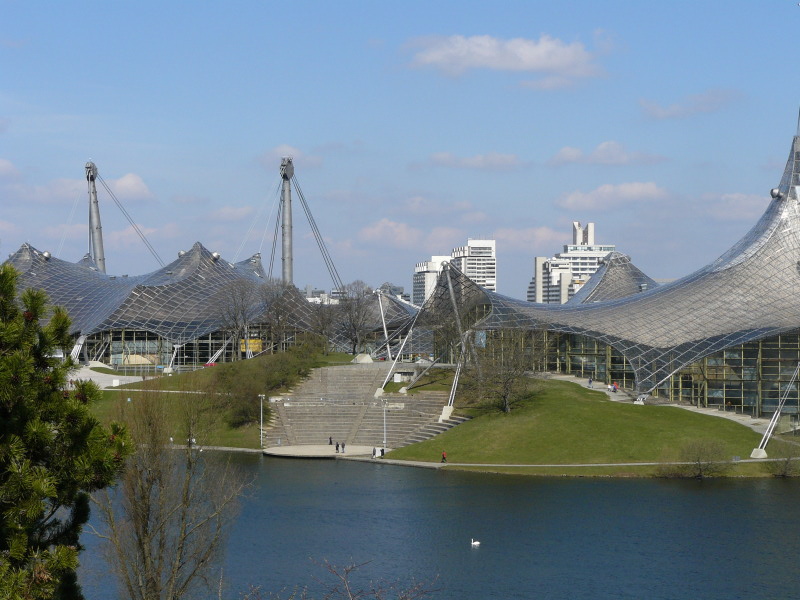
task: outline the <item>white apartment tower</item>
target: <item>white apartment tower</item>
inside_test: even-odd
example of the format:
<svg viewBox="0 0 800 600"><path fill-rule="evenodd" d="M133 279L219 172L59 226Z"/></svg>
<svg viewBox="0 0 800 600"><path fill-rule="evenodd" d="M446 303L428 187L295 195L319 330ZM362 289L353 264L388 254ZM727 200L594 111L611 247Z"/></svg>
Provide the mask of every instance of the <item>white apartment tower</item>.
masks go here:
<svg viewBox="0 0 800 600"><path fill-rule="evenodd" d="M468 239L467 244L458 248L454 248L450 256L432 256L430 260L421 262L416 264L412 282L412 303L421 306L433 292L444 264L450 263L479 285L491 291L496 291L496 240L476 239Z"/></svg>
<svg viewBox="0 0 800 600"><path fill-rule="evenodd" d="M573 235L572 244L563 245L563 251L550 258L534 257L534 274L527 291L527 300L531 302L548 303L564 303L578 291L598 269L603 258L616 249L615 245L595 245L594 223L588 223L583 228L579 222L573 222Z"/></svg>
<svg viewBox="0 0 800 600"><path fill-rule="evenodd" d="M474 282L490 291L496 291L496 240L478 239L468 239L467 245L453 249L451 256L451 263Z"/></svg>
<svg viewBox="0 0 800 600"><path fill-rule="evenodd" d="M415 270L412 281L412 303L420 307L434 290L438 277L441 272L443 264L450 260L450 256L432 256L431 260L418 263L415 266Z"/></svg>

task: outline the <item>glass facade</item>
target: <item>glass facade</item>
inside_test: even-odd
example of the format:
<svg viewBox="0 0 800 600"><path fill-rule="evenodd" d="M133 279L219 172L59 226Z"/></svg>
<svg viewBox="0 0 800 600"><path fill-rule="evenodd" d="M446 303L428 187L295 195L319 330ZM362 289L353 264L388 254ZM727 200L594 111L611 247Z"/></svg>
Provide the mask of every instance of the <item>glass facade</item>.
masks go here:
<svg viewBox="0 0 800 600"><path fill-rule="evenodd" d="M800 362L800 329L762 340L743 344L717 352L679 370L652 392L654 399L734 411L755 416L773 413L784 393L787 398L782 413L800 414L800 385L791 382L795 370ZM591 377L599 382L610 383L615 381L625 388L634 389L634 372L623 356L611 347L585 336L565 335L559 337L556 353L550 359L550 369L584 378Z"/></svg>

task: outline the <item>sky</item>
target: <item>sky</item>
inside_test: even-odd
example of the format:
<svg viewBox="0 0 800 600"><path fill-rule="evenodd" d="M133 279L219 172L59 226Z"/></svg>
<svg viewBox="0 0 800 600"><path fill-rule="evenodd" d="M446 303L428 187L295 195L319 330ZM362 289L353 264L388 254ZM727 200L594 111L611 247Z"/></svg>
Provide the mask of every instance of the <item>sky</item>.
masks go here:
<svg viewBox="0 0 800 600"><path fill-rule="evenodd" d="M770 189L778 185L797 124L800 96L795 33L800 23L797 1L515 1L237 1L37 2L0 0L0 253L4 258L26 243L67 261L79 261L88 249L88 195L83 165L90 160L165 264L198 241L231 263L258 253L269 270L282 156L293 157L296 178L342 280L400 284L410 293L414 265L474 239L497 239L498 292L524 299L536 256L551 256L571 241L571 222L595 222L596 243L614 244L651 278L670 279L686 275L718 257L748 231L768 205ZM143 274L160 267L102 185L99 194L108 274ZM296 195L294 203L294 284L330 289L332 283ZM280 276L280 256L274 257L273 275Z"/></svg>

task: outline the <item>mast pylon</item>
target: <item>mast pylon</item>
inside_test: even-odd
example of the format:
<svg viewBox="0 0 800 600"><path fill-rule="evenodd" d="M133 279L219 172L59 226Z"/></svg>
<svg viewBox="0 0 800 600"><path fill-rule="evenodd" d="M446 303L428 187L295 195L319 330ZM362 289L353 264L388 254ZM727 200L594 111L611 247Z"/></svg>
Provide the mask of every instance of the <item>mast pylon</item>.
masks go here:
<svg viewBox="0 0 800 600"><path fill-rule="evenodd" d="M286 285L293 285L293 280L292 218L291 203L291 180L294 174L294 169L293 162L291 157L285 157L281 159L280 173L282 180L281 212L282 218L282 282Z"/></svg>
<svg viewBox="0 0 800 600"><path fill-rule="evenodd" d="M99 206L95 181L98 175L97 166L91 161L86 163L85 167L86 177L88 183L89 203L90 256L91 254L95 264L100 272L106 273L106 269Z"/></svg>

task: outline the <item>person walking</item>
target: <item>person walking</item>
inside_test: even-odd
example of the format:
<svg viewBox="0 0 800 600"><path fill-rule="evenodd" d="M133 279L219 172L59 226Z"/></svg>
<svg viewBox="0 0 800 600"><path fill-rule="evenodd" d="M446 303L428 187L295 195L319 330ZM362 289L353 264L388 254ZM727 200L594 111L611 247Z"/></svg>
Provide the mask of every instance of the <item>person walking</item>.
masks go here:
<svg viewBox="0 0 800 600"><path fill-rule="evenodd" d="M336 442L335 449L336 447L336 453L340 452L339 451L339 442Z"/></svg>
<svg viewBox="0 0 800 600"><path fill-rule="evenodd" d="M593 379L591 377L588 380L588 388L592 389Z"/></svg>
<svg viewBox="0 0 800 600"><path fill-rule="evenodd" d="M345 442L342 442L341 445L341 449L342 453L345 453Z"/></svg>
<svg viewBox="0 0 800 600"><path fill-rule="evenodd" d="M447 455L446 451L443 450L441 456L441 463L447 463Z"/></svg>

